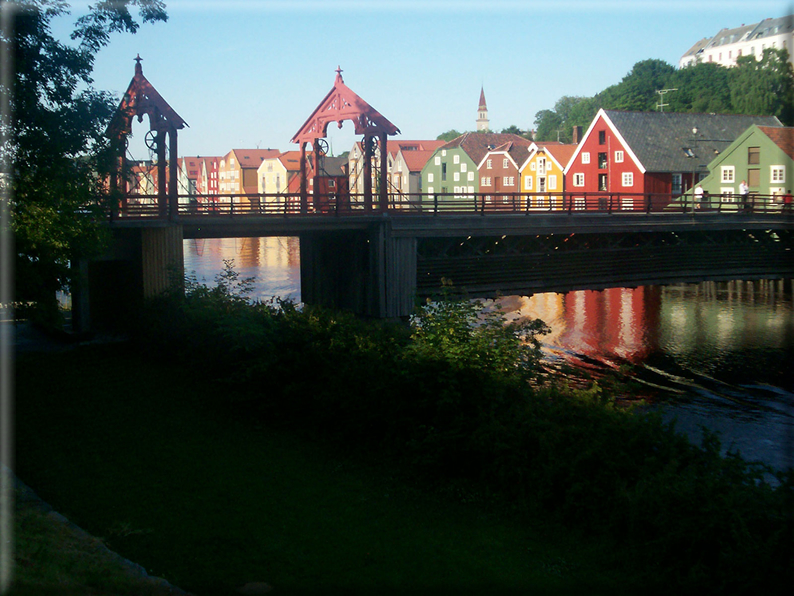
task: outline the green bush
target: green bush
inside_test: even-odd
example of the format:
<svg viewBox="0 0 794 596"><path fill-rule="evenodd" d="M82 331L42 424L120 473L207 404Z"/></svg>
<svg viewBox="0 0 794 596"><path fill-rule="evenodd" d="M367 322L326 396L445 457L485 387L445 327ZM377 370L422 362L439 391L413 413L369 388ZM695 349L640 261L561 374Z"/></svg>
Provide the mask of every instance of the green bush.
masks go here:
<svg viewBox="0 0 794 596"><path fill-rule="evenodd" d="M599 387L575 391L552 383L538 384L540 351L537 336L547 331L542 321L505 326L498 313L482 314L477 303L458 299L430 303L420 308L410 327L362 321L351 315L308 306L300 310L290 303L248 303L232 283L213 291L188 284L185 296L167 296L150 305L148 324L139 326L146 344L240 396L257 415L290 420L358 449L386 452L426 478L464 479L523 508L540 507L584 531L604 533L635 547L638 561L665 577L671 588L715 592L763 587L772 593L793 580L792 538L793 473L776 475L777 487L766 482L772 471L735 457L721 458L718 439L709 435L702 446L694 446L658 417L619 409Z"/></svg>

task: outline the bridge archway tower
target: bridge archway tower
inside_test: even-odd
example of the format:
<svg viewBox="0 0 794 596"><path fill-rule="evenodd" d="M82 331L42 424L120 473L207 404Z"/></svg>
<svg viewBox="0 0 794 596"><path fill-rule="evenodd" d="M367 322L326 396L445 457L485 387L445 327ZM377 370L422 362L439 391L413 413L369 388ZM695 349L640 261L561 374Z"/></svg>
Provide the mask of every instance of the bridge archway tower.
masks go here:
<svg viewBox="0 0 794 596"><path fill-rule="evenodd" d="M175 220L178 214L177 168L178 156L177 131L188 125L164 99L143 75L140 55L135 58L136 65L134 75L111 121L106 133L110 140L114 155L115 167L111 174L109 184L112 195L120 196L122 208L126 207L127 196L126 163L126 151L129 137L132 133L133 118L137 118L142 123L144 114L149 117L150 131L153 138L153 147L156 153L158 166L157 187L157 200L159 215ZM166 148L169 153L166 160Z"/></svg>
<svg viewBox="0 0 794 596"><path fill-rule="evenodd" d="M378 208L385 211L388 207L387 190L387 137L395 135L401 131L349 88L343 81L341 68L337 68L334 85L290 142L299 144L301 156L300 185L301 211L308 212L308 191L306 165L306 153L307 145L311 147L314 179L313 189L319 189L319 179L320 140L326 137L328 124L336 122L341 129L345 120L351 120L354 124L356 135L363 135L364 161L364 207L369 211L373 209L372 162L376 142L380 147L380 160Z"/></svg>

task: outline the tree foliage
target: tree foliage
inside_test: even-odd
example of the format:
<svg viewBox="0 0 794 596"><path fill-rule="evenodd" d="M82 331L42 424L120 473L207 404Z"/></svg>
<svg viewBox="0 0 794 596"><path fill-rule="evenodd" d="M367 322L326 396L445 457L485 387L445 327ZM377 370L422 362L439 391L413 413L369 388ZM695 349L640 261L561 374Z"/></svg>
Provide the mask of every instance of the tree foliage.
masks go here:
<svg viewBox="0 0 794 596"><path fill-rule="evenodd" d="M462 135L462 133L454 129L452 129L438 135L435 140L440 140L448 142Z"/></svg>
<svg viewBox="0 0 794 596"><path fill-rule="evenodd" d="M737 59L737 65L730 73L730 91L732 106L737 113L774 115L787 124L794 124L794 71L790 62L788 51L784 48L766 48L760 60L751 55L741 57Z"/></svg>
<svg viewBox="0 0 794 596"><path fill-rule="evenodd" d="M536 140L571 142L573 126L587 127L599 109L634 111L652 111L657 109L661 96L657 91L670 88L670 93L663 96L666 110L673 112L772 115L777 116L785 126L794 124L794 73L785 48L765 50L759 61L753 56L745 56L738 59L735 67L729 68L713 63L698 63L679 70L661 60L653 59L638 62L620 82L605 89L592 97L578 97L564 96L557 101L553 109L540 110L535 116Z"/></svg>
<svg viewBox="0 0 794 596"><path fill-rule="evenodd" d="M96 52L109 42L112 32L135 33L139 26L128 10L136 5L144 22L166 21L164 5L160 0L101 0L76 22L70 45L55 38L52 31L53 21L69 15L68 4L61 0L15 0L2 3L12 26L3 32L4 68L12 68L11 87L0 90L9 97L10 113L2 122L4 169L10 174L11 226L16 245L15 274L17 301L34 301L40 312L53 314L55 310L55 291L74 283L70 262L101 250L104 234L97 221L105 192L100 173L108 171L109 158L104 133L116 103L110 93L93 89L91 76Z"/></svg>

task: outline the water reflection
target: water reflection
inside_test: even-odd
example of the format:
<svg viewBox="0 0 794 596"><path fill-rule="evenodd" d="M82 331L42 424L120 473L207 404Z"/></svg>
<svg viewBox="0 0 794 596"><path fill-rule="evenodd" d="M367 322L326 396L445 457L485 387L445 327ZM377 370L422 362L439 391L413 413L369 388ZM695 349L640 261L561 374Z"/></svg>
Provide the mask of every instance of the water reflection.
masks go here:
<svg viewBox="0 0 794 596"><path fill-rule="evenodd" d="M635 382L631 390L633 397L639 396L662 405L667 418L678 417L678 427L697 441L702 425L721 432L724 449L738 449L749 458L762 460L779 468L791 465L794 440L794 376L789 372L794 358L794 308L792 302L793 280L763 280L653 286L502 297L498 300L510 319L527 317L544 319L552 331L543 341L550 367L562 370L565 365L586 371L594 377L618 371ZM198 280L210 283L222 268L224 259L234 259L237 270L244 276L258 277L253 298L267 299L274 295L300 300L299 239L283 238L238 238L184 241L186 271L195 271Z"/></svg>
<svg viewBox="0 0 794 596"><path fill-rule="evenodd" d="M195 273L197 281L212 285L216 276L223 268L223 260L233 260L235 269L240 273L241 277L255 277L254 291L250 298L255 299L266 300L274 296L300 301L300 280L299 239L295 237L264 237L252 238L191 239L183 241L185 271Z"/></svg>

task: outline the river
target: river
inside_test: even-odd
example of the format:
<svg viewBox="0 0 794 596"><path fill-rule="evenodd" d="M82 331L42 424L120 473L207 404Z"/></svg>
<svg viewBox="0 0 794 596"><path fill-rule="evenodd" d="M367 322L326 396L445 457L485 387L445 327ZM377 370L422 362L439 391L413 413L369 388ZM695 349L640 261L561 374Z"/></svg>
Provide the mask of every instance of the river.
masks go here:
<svg viewBox="0 0 794 596"><path fill-rule="evenodd" d="M498 303L510 319L526 317L543 319L552 329L543 339L546 366L561 371L572 369L598 380L608 374L620 376L630 388L622 400L644 400L668 419L676 418L676 428L697 442L704 426L719 433L724 450L737 450L747 459L761 461L781 470L794 464L794 280L733 281L641 287L501 297ZM276 296L300 301L299 241L295 237L185 240L184 249L186 273L194 272L197 281L211 284L226 260L232 260L241 277L256 277L252 298L263 300Z"/></svg>

